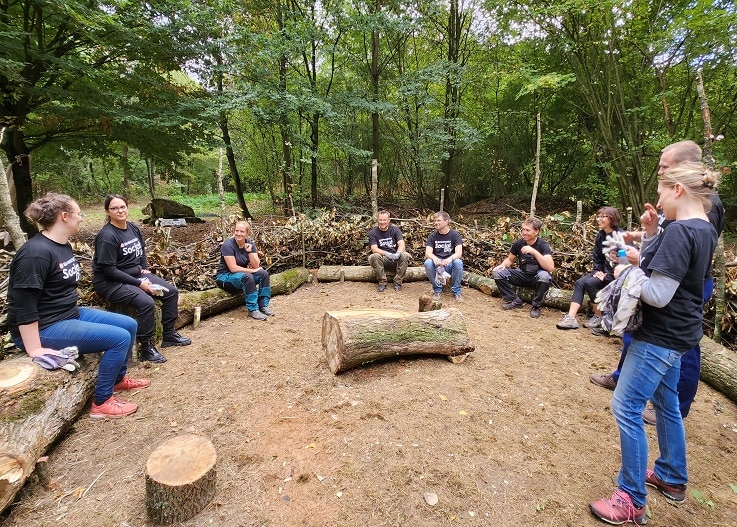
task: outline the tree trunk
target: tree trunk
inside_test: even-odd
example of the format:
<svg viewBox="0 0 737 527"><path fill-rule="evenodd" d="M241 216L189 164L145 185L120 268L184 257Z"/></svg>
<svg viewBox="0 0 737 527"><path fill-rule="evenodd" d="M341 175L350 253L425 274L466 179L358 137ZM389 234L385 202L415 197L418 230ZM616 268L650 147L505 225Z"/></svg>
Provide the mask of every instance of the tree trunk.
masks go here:
<svg viewBox="0 0 737 527"><path fill-rule="evenodd" d="M376 282L375 274L372 267L368 266L335 266L323 265L318 269L316 278L320 282L347 281L372 282ZM424 267L408 267L404 278L404 282L409 282L427 280L427 276ZM389 281L394 277L394 272L388 269L386 273Z"/></svg>
<svg viewBox="0 0 737 527"><path fill-rule="evenodd" d="M708 384L734 402L737 403L737 353L720 345L708 337L704 337L700 343L702 354L700 379Z"/></svg>
<svg viewBox="0 0 737 527"><path fill-rule="evenodd" d="M153 522L167 524L187 521L205 508L215 495L216 489L216 472L215 468L217 457L214 447L207 438L195 435L186 435L172 438L159 445L150 455L146 464L145 474L146 494L146 510L148 516Z"/></svg>
<svg viewBox="0 0 737 527"><path fill-rule="evenodd" d="M322 328L322 342L331 371L335 374L372 361L394 357L413 355L441 355L449 357L458 357L474 351L475 347L470 341L462 313L456 309L452 308L446 310L436 310L419 313L411 313L394 310L371 309L361 310L343 310L324 313Z"/></svg>
<svg viewBox="0 0 737 527"><path fill-rule="evenodd" d="M5 170L2 162L0 160L0 215L4 221L5 227L10 235L13 245L16 250L20 248L27 240L25 232L22 229L18 215L13 207L12 199L7 179L12 178L12 169L5 177Z"/></svg>
<svg viewBox="0 0 737 527"><path fill-rule="evenodd" d="M33 201L33 193L31 173L31 162L30 151L26 143L23 131L16 127L4 129L0 145L7 155L13 179L12 183L15 190L15 203L22 230L30 236L38 232L37 226L28 220L23 213L28 205Z"/></svg>
<svg viewBox="0 0 737 527"><path fill-rule="evenodd" d="M62 369L48 371L33 363L30 357L24 354L15 358L0 361L0 512L12 503L13 499L33 471L37 461L47 450L77 419L94 391L100 354L82 355L78 360L81 367L72 374Z"/></svg>

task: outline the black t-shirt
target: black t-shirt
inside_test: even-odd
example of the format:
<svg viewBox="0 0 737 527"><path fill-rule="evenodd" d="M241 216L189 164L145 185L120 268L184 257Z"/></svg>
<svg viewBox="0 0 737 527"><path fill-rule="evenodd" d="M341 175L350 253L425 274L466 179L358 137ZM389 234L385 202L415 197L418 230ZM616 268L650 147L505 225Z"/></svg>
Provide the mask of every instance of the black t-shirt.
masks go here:
<svg viewBox="0 0 737 527"><path fill-rule="evenodd" d="M251 239L247 238L245 242L246 247L250 243L251 250L247 252L246 248L240 249L235 238L231 237L224 242L221 247L221 255L217 271L217 274L224 274L230 272L224 257L227 256L234 256L237 265L241 267L248 268L250 264L249 255L251 253L258 253L255 243Z"/></svg>
<svg viewBox="0 0 737 527"><path fill-rule="evenodd" d="M77 317L79 313L77 305L78 297L77 287L81 273L81 268L74 255L69 243L59 244L39 233L25 243L17 252L10 265L8 290L8 313L7 322L12 334L18 336L17 327L38 321L39 330L59 321Z"/></svg>
<svg viewBox="0 0 737 527"><path fill-rule="evenodd" d="M441 259L445 259L453 254L456 246L462 245L462 239L460 233L455 230L451 229L445 234L441 234L437 231L433 232L428 238L426 245L427 247L431 247L434 255Z"/></svg>
<svg viewBox="0 0 737 527"><path fill-rule="evenodd" d="M527 273L533 274L538 272L540 270L540 266L534 255L530 254L522 254L521 249L528 244L523 238L521 238L512 244L509 252L518 258L518 265L521 270ZM552 250L547 241L539 237L538 237L531 247L544 256L547 255L552 255Z"/></svg>
<svg viewBox="0 0 737 527"><path fill-rule="evenodd" d="M648 277L655 271L681 282L670 302L665 307L657 308L642 301L643 315L643 325L635 334L635 338L663 347L680 351L687 351L699 343L703 335L702 327L703 283L711 263L711 258L717 242L716 229L709 223L699 218L672 222L662 233L655 248L648 247L641 259L641 266Z"/></svg>
<svg viewBox="0 0 737 527"><path fill-rule="evenodd" d="M387 231L381 231L378 226L374 227L370 232L368 236L369 246L377 245L379 249L392 253L397 252L397 242L404 239L401 230L396 225L390 224Z"/></svg>
<svg viewBox="0 0 737 527"><path fill-rule="evenodd" d="M98 233L94 241L95 249L93 260L93 284L97 288L104 287L110 283L125 283L138 286L141 282L138 278L141 270L148 267L145 251L145 242L139 228L131 222L126 222L126 229L121 229L110 223L105 224Z"/></svg>

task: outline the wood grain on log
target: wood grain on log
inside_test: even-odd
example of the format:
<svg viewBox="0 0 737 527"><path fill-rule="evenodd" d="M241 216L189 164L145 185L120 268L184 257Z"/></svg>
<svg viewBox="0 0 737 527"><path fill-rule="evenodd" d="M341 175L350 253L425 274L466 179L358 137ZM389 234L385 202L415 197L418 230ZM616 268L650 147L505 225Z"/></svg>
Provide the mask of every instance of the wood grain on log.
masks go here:
<svg viewBox="0 0 737 527"><path fill-rule="evenodd" d="M214 497L216 490L216 465L217 455L211 442L205 437L194 435L175 436L157 447L148 458L145 471L146 497L146 511L152 521L166 524L186 521L201 511Z"/></svg>
<svg viewBox="0 0 737 527"><path fill-rule="evenodd" d="M31 362L31 357L24 355L0 361L0 512L8 506L31 474L38 460L78 417L83 410L94 389L99 359L97 354L81 356L78 360L81 368L72 373L62 370L48 371Z"/></svg>
<svg viewBox="0 0 737 527"><path fill-rule="evenodd" d="M392 357L422 354L443 355L447 357L457 356L469 353L475 349L470 340L462 313L456 309L451 308L447 310L437 310L421 313L411 313L403 311L375 309L334 311L325 313L322 326L322 341L332 373L338 373L369 362Z"/></svg>

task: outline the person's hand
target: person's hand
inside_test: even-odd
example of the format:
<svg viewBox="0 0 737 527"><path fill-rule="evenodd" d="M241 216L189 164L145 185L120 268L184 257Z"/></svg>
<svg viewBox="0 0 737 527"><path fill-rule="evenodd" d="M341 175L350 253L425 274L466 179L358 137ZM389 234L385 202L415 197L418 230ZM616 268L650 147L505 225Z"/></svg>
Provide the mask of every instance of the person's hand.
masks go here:
<svg viewBox="0 0 737 527"><path fill-rule="evenodd" d="M615 279L619 277L621 273L625 268L629 267L629 265L628 265L619 264L614 267L613 274Z"/></svg>
<svg viewBox="0 0 737 527"><path fill-rule="evenodd" d="M658 223L659 218L658 217L657 211L653 205L649 203L645 203L645 210L641 216L640 219L643 228L647 233L649 238L657 233Z"/></svg>
<svg viewBox="0 0 737 527"><path fill-rule="evenodd" d="M151 295L155 294L154 293L153 289L151 287L151 283L148 278L142 278L144 279L140 279L140 283L139 286L142 290Z"/></svg>
<svg viewBox="0 0 737 527"><path fill-rule="evenodd" d="M387 258L391 260L398 260L400 255L400 252L393 253L389 252L387 252L385 256Z"/></svg>
<svg viewBox="0 0 737 527"><path fill-rule="evenodd" d="M34 356L32 361L47 370L63 369L72 372L81 366L76 361L79 354L76 346L71 346L58 350L49 350L52 352Z"/></svg>
<svg viewBox="0 0 737 527"><path fill-rule="evenodd" d="M593 276L594 277L602 281L605 279L606 275L607 274L602 271L598 271L594 273Z"/></svg>
<svg viewBox="0 0 737 527"><path fill-rule="evenodd" d="M140 274L151 274L151 271L148 269L141 269Z"/></svg>

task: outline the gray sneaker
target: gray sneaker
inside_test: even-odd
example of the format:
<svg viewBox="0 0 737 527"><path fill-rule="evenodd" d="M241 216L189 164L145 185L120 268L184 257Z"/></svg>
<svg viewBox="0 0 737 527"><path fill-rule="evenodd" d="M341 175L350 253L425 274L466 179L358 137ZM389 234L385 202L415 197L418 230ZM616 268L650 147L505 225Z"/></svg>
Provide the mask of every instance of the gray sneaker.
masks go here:
<svg viewBox="0 0 737 527"><path fill-rule="evenodd" d="M595 314L593 315L592 315L590 319L585 322L584 322L583 326L587 328L593 328L598 327L601 325L601 321L602 321L601 317Z"/></svg>
<svg viewBox="0 0 737 527"><path fill-rule="evenodd" d="M459 294L455 294L454 297L457 302L461 303L464 301L463 297L461 293L457 293Z"/></svg>
<svg viewBox="0 0 737 527"><path fill-rule="evenodd" d="M565 314L562 320L558 323L556 325L557 328L562 330L573 329L578 329L579 325L575 317L571 317L567 314Z"/></svg>
<svg viewBox="0 0 737 527"><path fill-rule="evenodd" d="M260 312L267 316L274 316L275 313L274 312L271 308L270 306L263 306L259 308Z"/></svg>
<svg viewBox="0 0 737 527"><path fill-rule="evenodd" d="M261 310L252 310L254 311L249 311L248 316L253 319L255 320L262 321L267 320L268 316L260 311Z"/></svg>

